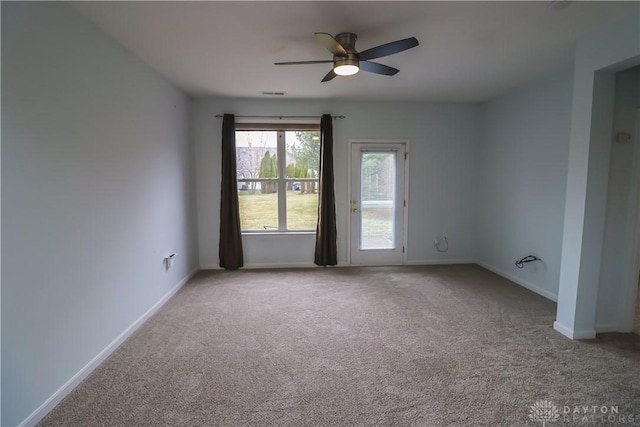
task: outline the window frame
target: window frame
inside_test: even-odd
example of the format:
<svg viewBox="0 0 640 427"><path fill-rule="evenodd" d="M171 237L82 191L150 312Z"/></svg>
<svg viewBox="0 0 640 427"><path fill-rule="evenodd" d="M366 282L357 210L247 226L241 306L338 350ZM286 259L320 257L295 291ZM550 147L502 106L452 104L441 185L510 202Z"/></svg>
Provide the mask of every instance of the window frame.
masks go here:
<svg viewBox="0 0 640 427"><path fill-rule="evenodd" d="M286 132L295 131L315 131L320 132L320 124L319 123L236 123L236 127L235 132L258 131L276 132L277 178L235 178L239 189L239 183L264 182L277 182L277 187L278 229L269 229L241 230L241 235L263 235L286 234L316 234L316 229L287 229L287 183L292 182L315 182L319 187L319 173L317 178L287 178L286 173L287 152L286 139Z"/></svg>

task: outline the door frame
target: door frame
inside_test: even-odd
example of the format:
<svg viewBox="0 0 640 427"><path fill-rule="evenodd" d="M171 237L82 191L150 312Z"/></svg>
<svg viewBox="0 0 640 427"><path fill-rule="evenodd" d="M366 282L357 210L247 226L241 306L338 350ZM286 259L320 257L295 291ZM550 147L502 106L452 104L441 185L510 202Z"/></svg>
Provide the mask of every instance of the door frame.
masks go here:
<svg viewBox="0 0 640 427"><path fill-rule="evenodd" d="M622 309L620 313L619 324L621 328L620 332L631 332L633 328L640 275L640 147L637 146L640 139L640 107L635 110L635 135L632 144L634 144L633 153L632 172L630 198L627 226L630 232L628 241L626 243L627 250L625 251L628 255L625 261L626 267L625 277L626 289L622 288L620 305Z"/></svg>
<svg viewBox="0 0 640 427"><path fill-rule="evenodd" d="M402 265L407 264L408 254L407 246L408 226L409 188L410 145L410 141L406 139L388 138L390 139L372 139L348 138L348 168L347 172L348 182L348 203L346 204L347 216L347 264L352 266L351 253L351 248L352 244L351 240L351 206L350 202L352 199L352 166L353 162L352 149L354 144L386 145L393 144L404 144L405 148L404 181L404 199L406 203L403 208L403 228L402 245L404 249L402 259ZM356 264L360 267L364 264Z"/></svg>

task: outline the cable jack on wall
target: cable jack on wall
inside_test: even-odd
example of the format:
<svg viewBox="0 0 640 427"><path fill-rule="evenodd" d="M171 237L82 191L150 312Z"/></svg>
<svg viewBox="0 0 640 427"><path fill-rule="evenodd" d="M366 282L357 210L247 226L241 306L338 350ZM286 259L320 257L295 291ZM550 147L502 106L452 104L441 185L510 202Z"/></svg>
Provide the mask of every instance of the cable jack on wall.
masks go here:
<svg viewBox="0 0 640 427"><path fill-rule="evenodd" d="M541 261L541 259L535 256L531 255L530 255L518 260L516 260L515 263L516 267L520 268L520 269L524 268L524 264L527 263L537 261Z"/></svg>
<svg viewBox="0 0 640 427"><path fill-rule="evenodd" d="M442 240L438 239L439 238L434 239L433 244L437 251L442 253L447 251L449 247L447 237L448 236L444 235L443 236ZM443 247L443 241L444 243L444 250Z"/></svg>

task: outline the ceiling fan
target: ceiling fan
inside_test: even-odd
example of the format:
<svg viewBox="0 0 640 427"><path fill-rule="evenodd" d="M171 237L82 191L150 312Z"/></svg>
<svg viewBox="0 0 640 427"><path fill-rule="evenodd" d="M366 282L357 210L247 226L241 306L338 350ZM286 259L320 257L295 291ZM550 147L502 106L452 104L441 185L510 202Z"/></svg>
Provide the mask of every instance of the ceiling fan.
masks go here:
<svg viewBox="0 0 640 427"><path fill-rule="evenodd" d="M360 70L378 74L392 76L398 73L398 69L385 65L369 61L372 59L376 59L404 51L419 45L418 40L414 37L399 40L374 47L358 53L355 48L357 37L355 33L343 33L337 34L335 38L328 33L316 32L315 34L316 40L330 51L334 55L332 60L299 61L291 62L278 62L273 65L298 65L328 63L333 63L333 68L322 80L323 83L331 80L338 76L347 76L355 74Z"/></svg>

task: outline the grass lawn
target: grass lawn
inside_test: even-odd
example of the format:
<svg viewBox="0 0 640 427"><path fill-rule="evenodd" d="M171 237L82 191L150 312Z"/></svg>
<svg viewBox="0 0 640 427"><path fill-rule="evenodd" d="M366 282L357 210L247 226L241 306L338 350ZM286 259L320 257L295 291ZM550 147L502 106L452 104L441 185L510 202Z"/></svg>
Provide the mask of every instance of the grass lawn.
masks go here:
<svg viewBox="0 0 640 427"><path fill-rule="evenodd" d="M239 191L239 202L241 225L241 230L265 230L265 225L269 229L277 229L278 225L277 204L277 193L266 194L262 194L258 191L254 194L250 194L246 191ZM317 221L317 210L318 194L302 194L296 191L287 191L286 199L287 201L287 229L292 230L315 230Z"/></svg>
<svg viewBox="0 0 640 427"><path fill-rule="evenodd" d="M242 230L273 230L278 228L277 205L277 193L261 194L258 190L255 194L251 194L247 191L239 191L239 200L241 226ZM382 248L390 248L394 246L393 239L393 209L377 208L369 208L362 211L362 240L361 244L363 249ZM315 230L317 221L317 208L318 194L301 194L297 191L287 191L287 215L288 219L287 230Z"/></svg>

